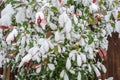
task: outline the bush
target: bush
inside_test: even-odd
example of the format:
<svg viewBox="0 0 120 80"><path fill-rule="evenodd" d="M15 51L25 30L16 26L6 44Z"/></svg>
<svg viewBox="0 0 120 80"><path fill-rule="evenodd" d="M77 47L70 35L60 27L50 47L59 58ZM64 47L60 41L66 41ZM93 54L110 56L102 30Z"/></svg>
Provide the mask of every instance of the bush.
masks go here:
<svg viewBox="0 0 120 80"><path fill-rule="evenodd" d="M1 45L0 43L1 48L0 52L5 58L2 65L7 64L8 66L12 66L12 69L18 68L18 73L16 77L17 79L22 80L26 79L33 80L63 80L61 79L68 80L85 80L94 79L95 75L98 77L104 72L105 74L106 69L102 62L108 53L106 51L108 47L107 35L111 35L112 31L120 32L120 22L119 20L120 16L120 12L119 1L117 0L61 0L23 0L19 1L13 0L5 0L2 5L6 7L1 11L0 26L0 39Z"/></svg>

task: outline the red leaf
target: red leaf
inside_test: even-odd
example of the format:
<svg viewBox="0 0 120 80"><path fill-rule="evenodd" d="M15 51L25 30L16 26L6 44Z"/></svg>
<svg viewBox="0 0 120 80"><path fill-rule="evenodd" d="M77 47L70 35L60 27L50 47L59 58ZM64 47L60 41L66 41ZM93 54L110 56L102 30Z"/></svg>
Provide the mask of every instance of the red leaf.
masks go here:
<svg viewBox="0 0 120 80"><path fill-rule="evenodd" d="M78 16L79 18L80 14L75 14L77 18Z"/></svg>
<svg viewBox="0 0 120 80"><path fill-rule="evenodd" d="M101 59L105 59L107 56L107 51L104 49L103 48L99 48L98 51L98 53Z"/></svg>
<svg viewBox="0 0 120 80"><path fill-rule="evenodd" d="M103 52L104 57L108 56L107 55L107 51L105 49L101 49L102 54Z"/></svg>
<svg viewBox="0 0 120 80"><path fill-rule="evenodd" d="M40 65L41 64L35 64L31 67L34 69L38 68Z"/></svg>
<svg viewBox="0 0 120 80"><path fill-rule="evenodd" d="M98 53L100 58L103 59L104 56L103 55L100 49L98 49Z"/></svg>
<svg viewBox="0 0 120 80"><path fill-rule="evenodd" d="M30 67L30 62L26 62L27 68L26 69L27 73L29 73Z"/></svg>
<svg viewBox="0 0 120 80"><path fill-rule="evenodd" d="M0 28L4 30L9 28L7 27L9 26L5 26L4 25L0 26Z"/></svg>
<svg viewBox="0 0 120 80"><path fill-rule="evenodd" d="M16 43L17 41L16 37L15 36L13 42Z"/></svg>
<svg viewBox="0 0 120 80"><path fill-rule="evenodd" d="M97 2L95 1L97 0L93 0L93 3Z"/></svg>
<svg viewBox="0 0 120 80"><path fill-rule="evenodd" d="M12 30L14 29L14 26L12 26L8 27Z"/></svg>
<svg viewBox="0 0 120 80"><path fill-rule="evenodd" d="M42 18L41 20L40 15L37 20L37 24L40 24L42 22Z"/></svg>
<svg viewBox="0 0 120 80"><path fill-rule="evenodd" d="M5 42L8 35L7 33L4 37L5 40Z"/></svg>
<svg viewBox="0 0 120 80"><path fill-rule="evenodd" d="M60 4L61 2L62 4L62 0L58 0Z"/></svg>

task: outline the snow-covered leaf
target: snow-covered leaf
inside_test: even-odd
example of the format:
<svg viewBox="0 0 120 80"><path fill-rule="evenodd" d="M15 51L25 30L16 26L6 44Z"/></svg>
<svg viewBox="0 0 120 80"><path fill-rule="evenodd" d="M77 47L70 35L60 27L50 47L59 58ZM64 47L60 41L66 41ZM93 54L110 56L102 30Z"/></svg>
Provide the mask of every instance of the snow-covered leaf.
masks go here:
<svg viewBox="0 0 120 80"><path fill-rule="evenodd" d="M66 33L69 33L71 31L72 27L72 23L70 19L68 17L68 20L65 25L65 29Z"/></svg>
<svg viewBox="0 0 120 80"><path fill-rule="evenodd" d="M69 80L69 78L66 72L65 72L64 76L64 80Z"/></svg>
<svg viewBox="0 0 120 80"><path fill-rule="evenodd" d="M77 80L81 80L81 74L82 73L78 72Z"/></svg>
<svg viewBox="0 0 120 80"><path fill-rule="evenodd" d="M78 53L77 56L77 65L80 66L82 65L82 60L80 55Z"/></svg>
<svg viewBox="0 0 120 80"><path fill-rule="evenodd" d="M36 69L36 73L40 73L41 69L41 66L40 66Z"/></svg>
<svg viewBox="0 0 120 80"><path fill-rule="evenodd" d="M92 65L92 66L97 77L101 76L101 73L100 72L95 65Z"/></svg>
<svg viewBox="0 0 120 80"><path fill-rule="evenodd" d="M102 64L101 63L101 68L104 73L108 72L107 71L106 67Z"/></svg>
<svg viewBox="0 0 120 80"><path fill-rule="evenodd" d="M73 74L75 74L75 71L71 69L70 68L70 73Z"/></svg>
<svg viewBox="0 0 120 80"><path fill-rule="evenodd" d="M63 78L65 74L65 70L62 70L60 74L60 78Z"/></svg>
<svg viewBox="0 0 120 80"><path fill-rule="evenodd" d="M86 56L85 54L81 53L80 55L83 62L85 63L87 61Z"/></svg>
<svg viewBox="0 0 120 80"><path fill-rule="evenodd" d="M78 22L78 20L75 14L74 17L74 23L77 24Z"/></svg>
<svg viewBox="0 0 120 80"><path fill-rule="evenodd" d="M48 65L49 69L53 71L54 69L55 71L55 65L50 63Z"/></svg>
<svg viewBox="0 0 120 80"><path fill-rule="evenodd" d="M66 63L66 68L68 71L71 67L71 61L68 57Z"/></svg>
<svg viewBox="0 0 120 80"><path fill-rule="evenodd" d="M29 54L25 55L22 59L22 60L19 65L18 68L19 66L19 68L23 66L24 63L27 63L31 60L32 56L31 54Z"/></svg>
<svg viewBox="0 0 120 80"><path fill-rule="evenodd" d="M97 12L99 9L98 5L97 5L94 3L92 3L89 8L90 9L90 13L95 12Z"/></svg>

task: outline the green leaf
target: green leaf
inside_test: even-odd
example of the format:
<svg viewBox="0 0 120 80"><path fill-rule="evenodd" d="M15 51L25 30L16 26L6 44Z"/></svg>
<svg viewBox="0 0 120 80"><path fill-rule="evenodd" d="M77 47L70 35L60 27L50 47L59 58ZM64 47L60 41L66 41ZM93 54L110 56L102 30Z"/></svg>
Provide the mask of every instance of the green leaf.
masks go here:
<svg viewBox="0 0 120 80"><path fill-rule="evenodd" d="M24 23L23 21L23 25L26 29L28 26L28 22L26 20Z"/></svg>
<svg viewBox="0 0 120 80"><path fill-rule="evenodd" d="M89 7L86 7L84 12L87 13L89 13Z"/></svg>
<svg viewBox="0 0 120 80"><path fill-rule="evenodd" d="M118 19L120 19L120 10L118 13Z"/></svg>
<svg viewBox="0 0 120 80"><path fill-rule="evenodd" d="M92 43L94 40L93 36L92 38L91 36L88 42L89 45L92 44Z"/></svg>
<svg viewBox="0 0 120 80"><path fill-rule="evenodd" d="M72 0L68 0L68 4L72 4Z"/></svg>
<svg viewBox="0 0 120 80"><path fill-rule="evenodd" d="M114 18L113 14L110 15L110 20L113 20Z"/></svg>
<svg viewBox="0 0 120 80"><path fill-rule="evenodd" d="M21 36L19 33L16 38L18 40Z"/></svg>
<svg viewBox="0 0 120 80"><path fill-rule="evenodd" d="M58 51L58 46L56 46L58 45L54 46L54 51L57 55Z"/></svg>
<svg viewBox="0 0 120 80"><path fill-rule="evenodd" d="M98 20L92 16L88 18L88 19L89 24L93 24L92 25L96 24L96 20Z"/></svg>
<svg viewBox="0 0 120 80"><path fill-rule="evenodd" d="M30 34L30 31L26 30L26 34Z"/></svg>
<svg viewBox="0 0 120 80"><path fill-rule="evenodd" d="M104 37L100 36L98 39L101 41L102 41Z"/></svg>
<svg viewBox="0 0 120 80"><path fill-rule="evenodd" d="M32 42L30 42L29 45L31 47L33 47L34 46Z"/></svg>
<svg viewBox="0 0 120 80"><path fill-rule="evenodd" d="M51 9L52 12L58 12L58 9L54 6L52 6Z"/></svg>
<svg viewBox="0 0 120 80"><path fill-rule="evenodd" d="M103 15L107 15L107 11L105 10L100 10L99 13Z"/></svg>
<svg viewBox="0 0 120 80"><path fill-rule="evenodd" d="M118 4L119 4L119 0L115 0L115 3Z"/></svg>
<svg viewBox="0 0 120 80"><path fill-rule="evenodd" d="M98 5L99 3L99 6L103 4L103 0L99 0Z"/></svg>
<svg viewBox="0 0 120 80"><path fill-rule="evenodd" d="M75 45L76 50L78 51L80 49L79 45Z"/></svg>
<svg viewBox="0 0 120 80"><path fill-rule="evenodd" d="M114 29L115 27L115 23L111 23L111 25Z"/></svg>

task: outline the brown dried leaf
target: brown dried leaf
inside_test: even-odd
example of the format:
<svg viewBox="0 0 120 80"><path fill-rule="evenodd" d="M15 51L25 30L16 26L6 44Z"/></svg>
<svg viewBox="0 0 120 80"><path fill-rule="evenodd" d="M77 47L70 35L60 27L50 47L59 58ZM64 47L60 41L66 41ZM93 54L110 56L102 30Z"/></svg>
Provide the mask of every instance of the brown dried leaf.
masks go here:
<svg viewBox="0 0 120 80"><path fill-rule="evenodd" d="M46 38L49 38L52 34L51 30L49 30L46 34Z"/></svg>

